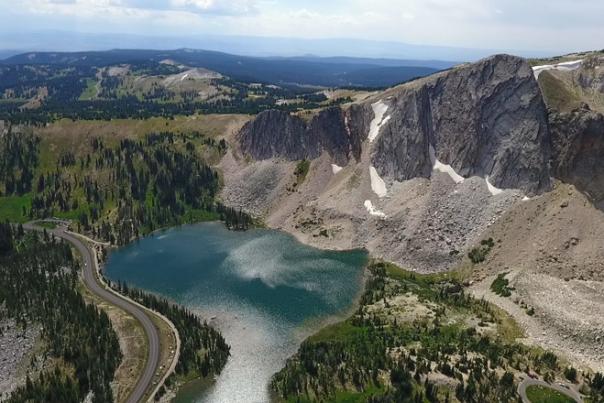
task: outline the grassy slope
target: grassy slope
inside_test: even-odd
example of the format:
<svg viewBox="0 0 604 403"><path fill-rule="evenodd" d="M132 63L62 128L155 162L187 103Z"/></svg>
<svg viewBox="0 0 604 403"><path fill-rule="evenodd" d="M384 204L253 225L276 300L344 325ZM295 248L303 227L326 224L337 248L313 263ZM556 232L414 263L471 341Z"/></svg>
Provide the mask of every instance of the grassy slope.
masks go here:
<svg viewBox="0 0 604 403"><path fill-rule="evenodd" d="M26 216L23 215L23 207L27 210L30 208L32 199L30 194L22 196L10 196L0 197L0 221L8 221L16 223L23 223L29 220Z"/></svg>
<svg viewBox="0 0 604 403"><path fill-rule="evenodd" d="M531 386L527 388L527 396L532 403L574 403L574 400L553 389L540 386Z"/></svg>
<svg viewBox="0 0 604 403"><path fill-rule="evenodd" d="M77 159L84 157L92 152L91 140L96 137L100 138L108 147L116 147L122 139L139 139L153 132L169 131L177 133L199 131L204 137L217 138L233 135L250 117L241 115L197 115L195 116L181 116L174 119L160 118L152 118L143 120L123 119L107 121L73 121L64 119L44 127L35 128L35 134L41 138L39 164L34 175L34 188L39 175L56 171L57 161L61 154L68 151L74 153ZM19 223L27 222L29 218L23 215L23 209L29 210L31 206L32 194L21 196L0 197L0 221L9 221ZM190 209L185 214L193 221L201 221L216 220L217 216L204 211ZM81 193L79 209L63 213L55 213L58 217L68 219L78 219L80 212L90 209ZM87 169L83 170L77 165L69 169L79 175L86 174L94 176L98 174ZM105 206L105 212L110 211L116 207L109 200ZM109 177L97 177L101 184L106 183ZM203 155L206 160L211 161L215 160L213 155ZM200 146L200 150L205 149Z"/></svg>
<svg viewBox="0 0 604 403"><path fill-rule="evenodd" d="M539 82L547 107L563 112L569 111L579 106L581 102L580 96L561 79L557 77L549 71L544 71L539 76Z"/></svg>

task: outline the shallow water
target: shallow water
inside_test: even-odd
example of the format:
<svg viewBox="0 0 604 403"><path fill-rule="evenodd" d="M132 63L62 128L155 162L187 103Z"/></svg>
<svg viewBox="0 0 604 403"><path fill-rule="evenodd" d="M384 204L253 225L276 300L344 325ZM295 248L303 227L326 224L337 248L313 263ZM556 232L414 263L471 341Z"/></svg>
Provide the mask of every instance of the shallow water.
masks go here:
<svg viewBox="0 0 604 403"><path fill-rule="evenodd" d="M287 234L271 230L253 230L245 232L231 232L218 223L207 223L177 228L156 234L112 253L105 267L106 276L114 281L121 280L135 286L167 297L192 309L220 329L231 348L231 356L225 368L214 384L208 387L205 383L192 384L182 390L176 398L177 403L200 402L269 402L268 382L271 376L283 366L286 358L293 354L304 337L314 331L328 318L344 313L351 308L361 287L366 255L363 251L340 252L324 251L303 245Z"/></svg>

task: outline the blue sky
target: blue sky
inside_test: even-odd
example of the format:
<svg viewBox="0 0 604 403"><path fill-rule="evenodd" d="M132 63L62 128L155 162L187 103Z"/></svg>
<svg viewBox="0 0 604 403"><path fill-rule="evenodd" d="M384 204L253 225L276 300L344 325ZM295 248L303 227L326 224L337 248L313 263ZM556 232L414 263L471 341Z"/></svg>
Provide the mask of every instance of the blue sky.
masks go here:
<svg viewBox="0 0 604 403"><path fill-rule="evenodd" d="M282 0L6 0L0 0L0 28L2 32L23 33L47 30L62 30L95 33L122 33L158 36L191 36L209 34L309 38L358 38L419 44L491 49L508 49L565 52L574 50L604 48L603 0L424 0L312 0L304 1Z"/></svg>

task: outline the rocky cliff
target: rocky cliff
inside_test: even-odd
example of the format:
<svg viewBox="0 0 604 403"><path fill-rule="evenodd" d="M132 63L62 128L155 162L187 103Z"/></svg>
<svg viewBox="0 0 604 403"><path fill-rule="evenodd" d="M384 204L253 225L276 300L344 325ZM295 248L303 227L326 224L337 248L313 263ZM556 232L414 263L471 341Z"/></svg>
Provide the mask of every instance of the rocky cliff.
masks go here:
<svg viewBox="0 0 604 403"><path fill-rule="evenodd" d="M566 182L574 184L577 188L585 192L595 203L600 204L604 201L604 166L601 161L604 154L604 115L591 111L586 106L568 113L560 113L552 112L551 117L552 145L553 151L552 166L555 176Z"/></svg>
<svg viewBox="0 0 604 403"><path fill-rule="evenodd" d="M360 104L354 104L344 111L339 108L329 108L319 113L307 124L300 118L285 112L269 111L261 114L240 131L239 140L242 150L257 160L283 158L292 160L316 158L325 150L338 165L346 165L352 156L357 160L361 154L362 142L370 143L372 163L379 175L390 180L402 181L418 177L431 177L435 157L441 162L452 166L455 171L464 177L477 176L488 177L491 183L498 188L518 188L529 194L539 193L551 187L548 163L550 157L549 134L546 109L531 69L523 59L500 54L475 64L467 65L392 89Z"/></svg>
<svg viewBox="0 0 604 403"><path fill-rule="evenodd" d="M438 160L453 167L457 173L465 177L476 176L488 177L491 183L498 188L518 188L530 194L538 193L550 188L548 162L550 154L547 114L538 85L528 64L523 59L505 55L499 55L421 81L421 85L405 86L390 92L392 98L385 101L389 106L389 120L378 139L372 158L373 163L381 175L399 180L431 175L432 165L429 147L433 147Z"/></svg>
<svg viewBox="0 0 604 403"><path fill-rule="evenodd" d="M362 106L355 106L346 111L338 107L328 108L319 112L308 123L300 117L286 112L274 110L262 112L252 121L247 123L238 134L238 138L242 151L257 160L264 160L274 158L284 158L290 160L315 159L319 157L322 152L327 152L337 165L346 165L351 157L359 158L366 125Z"/></svg>

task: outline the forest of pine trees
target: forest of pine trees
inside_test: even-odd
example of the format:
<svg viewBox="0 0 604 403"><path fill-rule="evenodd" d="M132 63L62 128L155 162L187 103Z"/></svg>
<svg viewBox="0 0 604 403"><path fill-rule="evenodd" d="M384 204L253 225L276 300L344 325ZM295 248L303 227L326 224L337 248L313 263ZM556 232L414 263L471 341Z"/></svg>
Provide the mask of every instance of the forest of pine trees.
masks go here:
<svg viewBox="0 0 604 403"><path fill-rule="evenodd" d="M64 364L45 369L36 380L27 377L26 384L15 390L6 402L10 403L31 402L45 402L80 403L92 390L94 403L105 403L113 401L110 383L121 360L121 354L117 337L106 314L92 305L87 305L77 288L79 264L72 254L70 246L44 234L24 233L23 228L4 223L0 225L0 319L13 318L19 326L42 325L41 336L45 343L48 355L62 360Z"/></svg>
<svg viewBox="0 0 604 403"><path fill-rule="evenodd" d="M121 283L113 286L121 293L128 296L145 306L164 315L172 322L178 331L181 342L181 350L175 371L177 376L188 377L192 376L206 377L220 374L226 363L230 354L230 348L220 333L205 323L196 315L183 307L148 293L131 288ZM166 381L166 387L170 386L174 380L174 374ZM161 392L155 398L161 397Z"/></svg>
<svg viewBox="0 0 604 403"><path fill-rule="evenodd" d="M21 133L17 134L10 130L4 135L0 134L0 168L0 196L11 195L22 195L31 191L35 171L38 165L39 145L39 139L30 132Z"/></svg>
<svg viewBox="0 0 604 403"><path fill-rule="evenodd" d="M226 142L203 137L200 133L177 134L169 132L153 133L140 140L123 139L116 145L108 146L101 139L93 138L90 145L92 151L84 155L76 155L68 149L56 155L55 168L37 173L39 140L35 136L26 134L14 135L10 132L0 139L0 152L11 157L0 161L0 190L9 195L31 194L31 205L23 208L23 214L28 220L56 216L76 219L76 231L90 233L94 236L116 245L123 245L138 237L163 227L212 219L224 221L229 228L235 230L246 230L252 223L251 218L240 210L224 206L216 201L219 185L218 173L206 163L197 151L198 146L222 156L226 151Z"/></svg>

